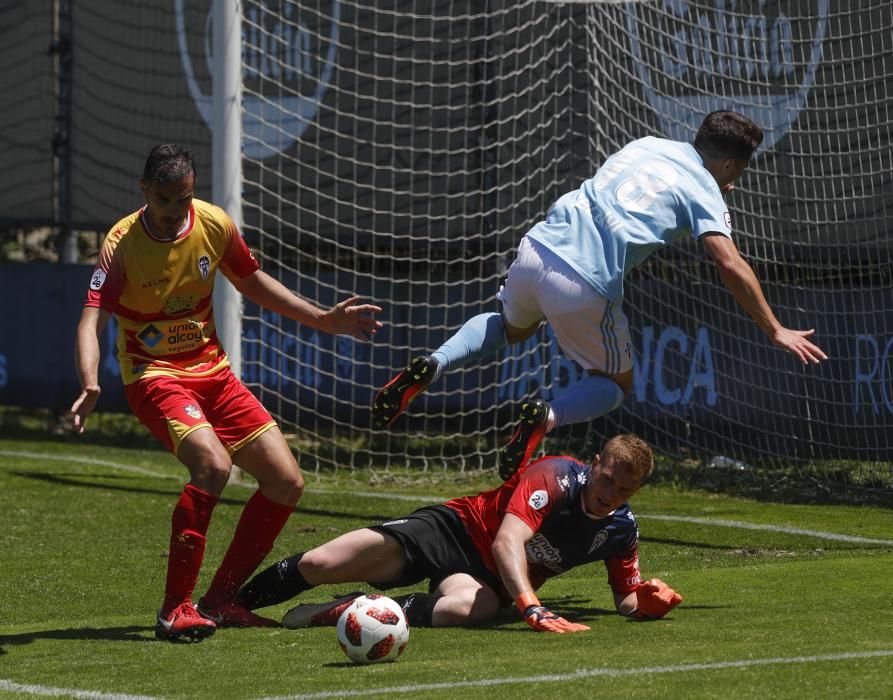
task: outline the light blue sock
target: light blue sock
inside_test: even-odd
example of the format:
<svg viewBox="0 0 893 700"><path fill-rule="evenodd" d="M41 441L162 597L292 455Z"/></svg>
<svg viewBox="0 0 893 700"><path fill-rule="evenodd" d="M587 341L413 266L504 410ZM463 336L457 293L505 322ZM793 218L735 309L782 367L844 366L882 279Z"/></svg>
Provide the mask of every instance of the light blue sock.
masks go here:
<svg viewBox="0 0 893 700"><path fill-rule="evenodd" d="M550 407L555 417L555 427L590 420L606 414L621 405L625 396L623 390L612 380L604 376L586 374L582 379L571 386L568 390L549 402Z"/></svg>
<svg viewBox="0 0 893 700"><path fill-rule="evenodd" d="M459 366L468 362L493 353L507 344L505 324L500 313L491 312L477 315L465 322L463 326L441 346L430 355L437 360L439 366L436 377L450 366Z"/></svg>

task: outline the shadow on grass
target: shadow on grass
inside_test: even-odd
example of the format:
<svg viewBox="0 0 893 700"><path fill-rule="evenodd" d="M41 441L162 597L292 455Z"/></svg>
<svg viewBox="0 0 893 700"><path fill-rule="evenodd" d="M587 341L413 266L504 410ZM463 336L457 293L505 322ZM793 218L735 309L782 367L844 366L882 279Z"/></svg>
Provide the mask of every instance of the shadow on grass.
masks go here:
<svg viewBox="0 0 893 700"><path fill-rule="evenodd" d="M171 499L176 499L181 492L177 489L161 489L120 485L107 483L109 476L105 474L96 476L103 479L103 483L96 483L77 478L39 472L10 472L13 476L40 481L58 486L62 486L124 492L134 494L170 496ZM338 519L363 519L370 525L407 515L409 511L404 509L397 512L371 514L313 508L308 508L300 505L295 509L295 513ZM662 538L640 537L641 542L665 544L676 546L730 551L736 549L736 545L723 545L671 538ZM244 505L245 500L226 497L220 497L218 504L240 506Z"/></svg>
<svg viewBox="0 0 893 700"><path fill-rule="evenodd" d="M96 477L103 479L103 483L96 483L77 478L39 472L9 472L13 475L21 478L44 482L58 486L116 491L134 494L168 496L173 500L179 498L182 488L163 489L118 485L108 483L109 476L105 473ZM300 505L295 509L296 513L340 519L365 519L371 524L388 520L400 515L406 515L403 511L384 514L366 514L310 508ZM221 497L217 504L243 506L247 499L238 499L226 497Z"/></svg>
<svg viewBox="0 0 893 700"><path fill-rule="evenodd" d="M46 639L68 641L98 640L103 641L155 642L154 636L146 633L154 633L154 627L148 626L129 626L121 627L98 628L91 627L36 631L11 635L0 635L0 655L9 653L7 647L26 645L38 640Z"/></svg>

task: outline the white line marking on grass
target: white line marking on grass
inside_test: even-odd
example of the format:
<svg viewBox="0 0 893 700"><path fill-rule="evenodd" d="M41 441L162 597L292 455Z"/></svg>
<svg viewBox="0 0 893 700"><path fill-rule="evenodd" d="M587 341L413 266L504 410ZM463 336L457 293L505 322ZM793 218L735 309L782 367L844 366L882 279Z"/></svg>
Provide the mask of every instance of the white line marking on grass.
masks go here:
<svg viewBox="0 0 893 700"><path fill-rule="evenodd" d="M588 678L607 677L616 677L744 668L773 665L824 662L889 657L893 657L893 650L880 650L871 652L853 652L784 658L786 657L706 663L620 669L582 669L566 674L554 674L520 677L482 679L474 681L462 681L338 691L322 691L294 695L265 697L260 700L314 700L328 698L355 697L373 695L418 693L426 691L499 686L503 685L565 682Z"/></svg>
<svg viewBox="0 0 893 700"><path fill-rule="evenodd" d="M87 691L64 688L59 688L37 685L29 685L16 683L5 679L0 679L0 691L12 692L33 695L57 697L69 697L102 700L158 700L152 696L134 695L116 693L106 693L94 691Z"/></svg>
<svg viewBox="0 0 893 700"><path fill-rule="evenodd" d="M637 518L680 522L743 529L778 532L789 534L806 536L820 539L858 544L893 546L893 540L866 537L805 529L772 524L759 524L742 521L685 516L641 513L636 512ZM184 476L155 472L144 468L97 459L62 455L49 455L33 452L0 450L0 456L17 457L40 460L71 462L108 467L157 478L183 481ZM445 501L443 496L397 494L384 492L373 492L351 491L349 496L363 498L378 498L393 501L404 501L433 504ZM345 495L344 491L310 487L306 487L305 492L326 495ZM233 482L233 485L254 490L257 486L253 483Z"/></svg>
<svg viewBox="0 0 893 700"><path fill-rule="evenodd" d="M91 458L80 457L72 455L59 455L29 452L25 451L0 450L0 456L9 457L17 457L38 460L69 462L91 465L111 467L120 470L158 478L170 479L182 477L160 473L140 467Z"/></svg>
<svg viewBox="0 0 893 700"><path fill-rule="evenodd" d="M757 524L734 520L713 519L684 516L649 514L642 515L636 514L637 519L650 519L668 521L674 521L715 526L755 530L769 530L782 533L807 536L830 540L853 543L866 544L893 545L893 540L878 539L798 528L776 525Z"/></svg>

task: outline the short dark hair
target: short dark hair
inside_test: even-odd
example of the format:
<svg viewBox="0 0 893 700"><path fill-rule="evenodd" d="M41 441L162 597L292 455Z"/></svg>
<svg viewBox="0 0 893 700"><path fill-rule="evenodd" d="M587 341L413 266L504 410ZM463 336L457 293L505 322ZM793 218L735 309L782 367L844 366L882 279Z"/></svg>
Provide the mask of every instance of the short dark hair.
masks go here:
<svg viewBox="0 0 893 700"><path fill-rule="evenodd" d="M192 152L188 148L175 144L158 144L151 150L146 161L142 177L144 184L149 185L166 184L174 182L180 182L186 179L190 173L195 177L196 173Z"/></svg>
<svg viewBox="0 0 893 700"><path fill-rule="evenodd" d="M749 160L763 139L762 129L750 119L734 111L713 111L705 117L694 140L694 148L704 157L710 159L722 159Z"/></svg>

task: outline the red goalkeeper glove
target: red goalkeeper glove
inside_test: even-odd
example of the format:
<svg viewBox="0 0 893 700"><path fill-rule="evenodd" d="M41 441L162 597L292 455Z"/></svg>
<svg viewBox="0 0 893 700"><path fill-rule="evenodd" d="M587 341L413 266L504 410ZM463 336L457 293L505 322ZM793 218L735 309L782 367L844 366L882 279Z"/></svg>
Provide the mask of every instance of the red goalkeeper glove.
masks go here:
<svg viewBox="0 0 893 700"><path fill-rule="evenodd" d="M590 629L588 626L571 622L557 615L541 604L535 595L531 592L526 592L519 595L516 601L516 606L530 627L539 632L551 632L561 634L568 632L586 631Z"/></svg>
<svg viewBox="0 0 893 700"><path fill-rule="evenodd" d="M655 578L642 584L636 591L638 606L634 616L639 620L658 619L664 616L684 600L681 596L659 579Z"/></svg>

